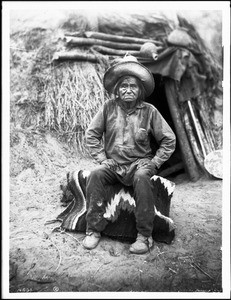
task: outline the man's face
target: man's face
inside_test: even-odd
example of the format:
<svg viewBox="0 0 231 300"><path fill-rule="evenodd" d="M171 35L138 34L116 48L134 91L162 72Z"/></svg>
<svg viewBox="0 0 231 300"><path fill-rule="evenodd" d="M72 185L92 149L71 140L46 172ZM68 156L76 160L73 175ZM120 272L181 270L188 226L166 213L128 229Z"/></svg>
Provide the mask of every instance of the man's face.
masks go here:
<svg viewBox="0 0 231 300"><path fill-rule="evenodd" d="M135 77L129 76L127 76L121 83L118 90L119 96L122 101L129 102L136 101L138 98L140 91L140 89L137 81Z"/></svg>

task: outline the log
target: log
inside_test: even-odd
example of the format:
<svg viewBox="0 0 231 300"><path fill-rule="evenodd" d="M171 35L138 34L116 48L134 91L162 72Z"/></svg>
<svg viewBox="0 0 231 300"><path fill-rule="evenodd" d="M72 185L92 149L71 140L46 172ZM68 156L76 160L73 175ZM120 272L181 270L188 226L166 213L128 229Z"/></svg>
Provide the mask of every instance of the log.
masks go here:
<svg viewBox="0 0 231 300"><path fill-rule="evenodd" d="M132 50L140 50L141 46L141 44L129 43L121 43L106 41L101 40L97 39L86 38L70 37L65 37L64 40L66 41L68 45L77 45L82 46L86 45L90 46L95 45L99 45L111 48L119 49Z"/></svg>
<svg viewBox="0 0 231 300"><path fill-rule="evenodd" d="M170 112L173 120L179 144L181 150L182 158L186 171L192 181L197 181L200 177L200 175L199 170L192 152L190 146L184 126L182 120L181 116L180 109L177 102L177 92L175 86L175 81L171 79L167 79L165 85L165 90L166 94Z"/></svg>
<svg viewBox="0 0 231 300"><path fill-rule="evenodd" d="M192 123L193 123L199 140L203 154L204 158L206 156L206 152L204 144L204 141L202 139L201 132L201 128L199 127L199 123L195 116L192 106L191 102L189 99L187 102L189 109L190 114L192 119Z"/></svg>
<svg viewBox="0 0 231 300"><path fill-rule="evenodd" d="M212 149L209 142L208 143L206 132L206 128L202 128L202 126L198 118L196 118L197 127L199 131L199 133L201 137L202 141L204 145L206 155L205 156L209 153L212 152Z"/></svg>
<svg viewBox="0 0 231 300"><path fill-rule="evenodd" d="M211 152L216 150L215 147L214 143L213 142L213 135L211 131L212 130L210 130L207 128L206 127L205 134L205 135L211 150L209 151Z"/></svg>
<svg viewBox="0 0 231 300"><path fill-rule="evenodd" d="M94 62L97 62L98 60L96 56L92 54L88 54L76 52L72 51L74 52L59 52L55 53L52 60L82 60Z"/></svg>
<svg viewBox="0 0 231 300"><path fill-rule="evenodd" d="M140 51L132 50L122 50L110 48L102 46L93 46L92 49L98 52L105 54L114 55L123 56L127 54L129 52L130 55L136 56L140 56Z"/></svg>
<svg viewBox="0 0 231 300"><path fill-rule="evenodd" d="M125 36L117 35L103 33L90 31L84 32L84 34L87 38L101 39L102 40L118 42L127 43L133 43L142 44L147 42L151 42L157 45L162 45L162 43L161 41L146 39Z"/></svg>
<svg viewBox="0 0 231 300"><path fill-rule="evenodd" d="M53 55L52 61L67 60L85 61L98 62L100 61L98 56L97 55L81 53L74 51L71 51L67 52L58 52ZM150 59L147 59L142 57L136 56L137 60L141 63L150 63ZM110 56L115 59L115 58L119 56L114 55Z"/></svg>
<svg viewBox="0 0 231 300"><path fill-rule="evenodd" d="M189 116L187 112L185 112L184 115L183 119L189 141L190 141L191 147L193 150L194 155L198 163L203 170L204 168L204 158L198 146L194 133L195 131L190 123L190 121Z"/></svg>
<svg viewBox="0 0 231 300"><path fill-rule="evenodd" d="M201 146L204 157L205 158L207 154L211 152L212 150L212 149L206 138L206 134L205 136L204 131L206 132L206 128L205 127L203 132L203 130L200 122L194 111L193 106L190 100L186 101L188 102L191 115L193 121Z"/></svg>

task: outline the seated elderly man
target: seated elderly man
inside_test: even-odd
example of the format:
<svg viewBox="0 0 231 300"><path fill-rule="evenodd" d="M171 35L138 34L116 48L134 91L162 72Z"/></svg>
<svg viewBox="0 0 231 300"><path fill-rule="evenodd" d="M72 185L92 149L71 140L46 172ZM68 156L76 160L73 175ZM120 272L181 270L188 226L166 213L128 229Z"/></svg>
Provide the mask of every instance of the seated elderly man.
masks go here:
<svg viewBox="0 0 231 300"><path fill-rule="evenodd" d="M170 158L175 149L176 139L175 134L157 109L152 105L145 102L145 98L153 93L155 84L152 74L146 67L139 63L135 57L128 55L107 70L104 76L104 87L108 91L112 98L104 103L93 119L86 133L86 137L87 145L92 156L99 164L91 173L87 180L86 191L86 198L88 204L86 218L87 225L86 236L83 242L83 246L88 249L92 249L96 247L100 241L101 233L107 224L107 220L103 216L105 212L105 207L108 200L105 195L105 186L114 184L120 182L128 186L133 186L136 205L135 215L138 234L135 243L132 244L129 249L131 253L142 254L148 251L153 242L152 235L154 216L153 193L150 178L157 173L161 165ZM153 156L150 144L150 138L152 134L159 147Z"/></svg>

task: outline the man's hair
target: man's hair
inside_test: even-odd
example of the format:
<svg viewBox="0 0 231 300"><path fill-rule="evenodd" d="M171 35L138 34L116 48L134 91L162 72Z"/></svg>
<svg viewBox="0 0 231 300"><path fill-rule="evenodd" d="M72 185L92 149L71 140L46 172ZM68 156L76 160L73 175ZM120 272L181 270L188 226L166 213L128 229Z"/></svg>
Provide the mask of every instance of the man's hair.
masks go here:
<svg viewBox="0 0 231 300"><path fill-rule="evenodd" d="M118 80L114 88L113 93L115 96L115 98L117 94L118 96L118 90L122 81L128 77L134 77L136 80L140 90L140 94L138 98L138 99L140 102L144 101L146 97L146 93L143 85L140 79L137 77L133 75L125 75L118 79Z"/></svg>

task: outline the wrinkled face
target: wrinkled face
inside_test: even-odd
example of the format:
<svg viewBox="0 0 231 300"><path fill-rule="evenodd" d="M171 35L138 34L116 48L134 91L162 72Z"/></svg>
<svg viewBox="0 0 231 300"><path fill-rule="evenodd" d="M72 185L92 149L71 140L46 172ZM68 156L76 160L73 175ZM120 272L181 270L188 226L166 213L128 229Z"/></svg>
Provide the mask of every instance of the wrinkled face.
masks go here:
<svg viewBox="0 0 231 300"><path fill-rule="evenodd" d="M126 76L126 78L121 82L119 87L118 90L119 97L122 101L129 102L136 101L138 98L140 94L140 89L136 78L132 76Z"/></svg>

